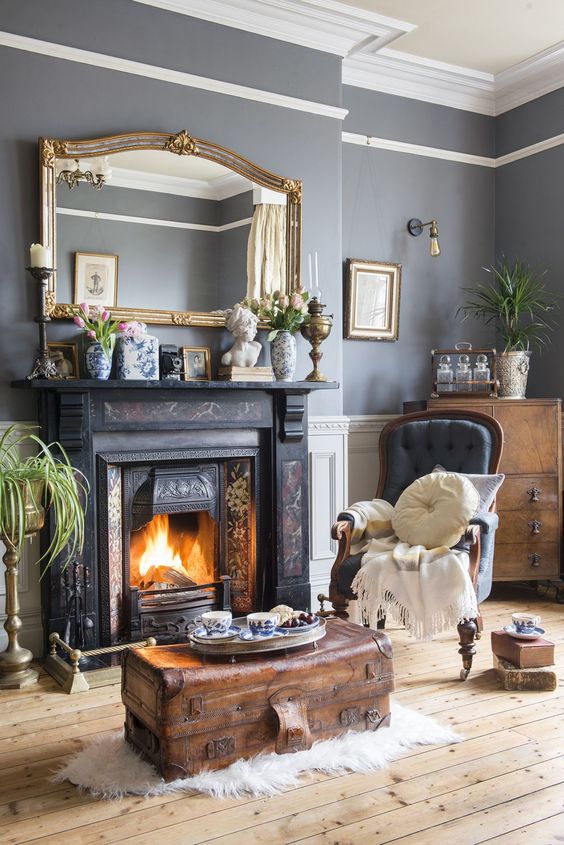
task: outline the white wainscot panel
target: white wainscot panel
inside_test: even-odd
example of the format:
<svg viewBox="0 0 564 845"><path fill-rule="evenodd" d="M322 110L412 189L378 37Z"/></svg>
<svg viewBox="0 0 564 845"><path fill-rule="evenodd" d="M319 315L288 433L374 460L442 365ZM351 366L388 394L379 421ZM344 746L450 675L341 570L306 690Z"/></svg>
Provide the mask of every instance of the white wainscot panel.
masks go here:
<svg viewBox="0 0 564 845"><path fill-rule="evenodd" d="M331 567L336 555L336 543L330 537L331 527L338 513L346 506L348 498L348 417L312 417L309 421L309 479L311 608L315 610L320 606L316 596L321 592L326 593L329 585Z"/></svg>
<svg viewBox="0 0 564 845"><path fill-rule="evenodd" d="M350 416L348 447L349 475L349 504L360 501L370 500L374 498L378 483L380 466L379 459L379 440L382 429L390 420L395 419L397 415L369 415L364 416Z"/></svg>

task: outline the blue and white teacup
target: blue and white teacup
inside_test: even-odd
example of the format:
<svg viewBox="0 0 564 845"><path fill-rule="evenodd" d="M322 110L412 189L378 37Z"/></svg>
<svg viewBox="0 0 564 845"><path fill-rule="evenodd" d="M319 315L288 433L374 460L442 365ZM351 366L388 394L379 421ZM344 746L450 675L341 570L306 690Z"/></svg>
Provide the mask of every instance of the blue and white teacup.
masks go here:
<svg viewBox="0 0 564 845"><path fill-rule="evenodd" d="M201 614L201 622L206 632L206 636L222 636L227 634L231 626L232 620L232 615L230 611L208 611Z"/></svg>
<svg viewBox="0 0 564 845"><path fill-rule="evenodd" d="M540 621L540 617L534 614L517 612L512 614L512 622L516 632L522 634L534 633L535 629L537 628Z"/></svg>
<svg viewBox="0 0 564 845"><path fill-rule="evenodd" d="M249 628L254 636L272 637L280 621L280 617L278 613L274 612L255 612L247 615L247 623Z"/></svg>

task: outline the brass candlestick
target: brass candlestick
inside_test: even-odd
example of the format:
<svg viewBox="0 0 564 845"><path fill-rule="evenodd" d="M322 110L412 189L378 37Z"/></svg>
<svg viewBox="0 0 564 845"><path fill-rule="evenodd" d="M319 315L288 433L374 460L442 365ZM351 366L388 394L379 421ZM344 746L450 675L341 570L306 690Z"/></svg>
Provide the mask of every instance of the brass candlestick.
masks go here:
<svg viewBox="0 0 564 845"><path fill-rule="evenodd" d="M317 297L313 297L308 304L308 311L310 315L310 319L308 323L301 326L300 330L302 335L310 342L312 348L309 354L314 366L313 370L305 378L306 381L320 382L325 382L329 380L326 376L321 373L318 366L323 354L320 350L321 343L329 336L333 324L332 315L324 315L322 312L325 306L321 303Z"/></svg>
<svg viewBox="0 0 564 845"><path fill-rule="evenodd" d="M38 296L38 315L33 319L39 325L39 354L35 361L31 373L26 377L30 380L36 378L41 379L54 378L58 377L57 371L54 362L50 360L47 344L47 336L46 325L51 319L47 313L46 304L47 285L48 280L54 271L52 268L38 267L28 267L26 268L37 282Z"/></svg>

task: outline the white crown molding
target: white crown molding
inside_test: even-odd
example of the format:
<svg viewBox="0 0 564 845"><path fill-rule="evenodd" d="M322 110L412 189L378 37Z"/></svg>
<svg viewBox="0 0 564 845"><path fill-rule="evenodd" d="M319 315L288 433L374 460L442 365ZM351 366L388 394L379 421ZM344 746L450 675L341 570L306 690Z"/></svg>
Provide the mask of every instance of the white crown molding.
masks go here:
<svg viewBox="0 0 564 845"><path fill-rule="evenodd" d="M109 186L121 187L136 190L141 190L216 201L225 199L251 190L253 185L248 180L236 173L230 173L212 180L194 179L116 167L112 167L112 174Z"/></svg>
<svg viewBox="0 0 564 845"><path fill-rule="evenodd" d="M341 432L347 435L349 428L349 418L345 416L315 416L308 419L308 434L313 435L321 435L325 434L330 435Z"/></svg>
<svg viewBox="0 0 564 845"><path fill-rule="evenodd" d="M495 168L497 163L494 158L427 146L363 135L353 133L343 132L342 139L344 143L355 144L371 148L403 153L479 166Z"/></svg>
<svg viewBox="0 0 564 845"><path fill-rule="evenodd" d="M215 233L219 233L252 224L252 217L238 220L220 225L200 224L164 219L152 218L72 208L56 207L56 213L62 215L124 223L129 223L181 229Z"/></svg>
<svg viewBox="0 0 564 845"><path fill-rule="evenodd" d="M332 0L134 0L139 3L182 14L309 48L342 56L346 55L360 45L378 48L417 28L416 25L354 7Z"/></svg>
<svg viewBox="0 0 564 845"><path fill-rule="evenodd" d="M495 77L495 88L496 116L542 96L564 86L564 41L534 56L499 73Z"/></svg>
<svg viewBox="0 0 564 845"><path fill-rule="evenodd" d="M68 61L102 68L215 93L303 112L341 120L348 114L348 110L338 107L223 81L209 78L113 56L80 49L56 43L0 31L0 46L8 47Z"/></svg>
<svg viewBox="0 0 564 845"><path fill-rule="evenodd" d="M494 86L494 75L442 63L423 60L419 57L385 48L375 55L357 54L344 59L342 74L343 84L436 104L491 116L495 115Z"/></svg>

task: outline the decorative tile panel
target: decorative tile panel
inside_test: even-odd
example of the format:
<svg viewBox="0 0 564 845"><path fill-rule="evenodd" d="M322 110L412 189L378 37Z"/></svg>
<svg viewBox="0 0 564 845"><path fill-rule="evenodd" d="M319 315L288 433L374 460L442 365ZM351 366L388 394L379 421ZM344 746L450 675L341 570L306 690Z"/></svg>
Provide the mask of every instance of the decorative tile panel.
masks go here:
<svg viewBox="0 0 564 845"><path fill-rule="evenodd" d="M281 510L283 577L294 577L301 576L303 572L303 532L302 525L303 513L302 488L304 467L301 461L282 461L282 495L278 506Z"/></svg>

